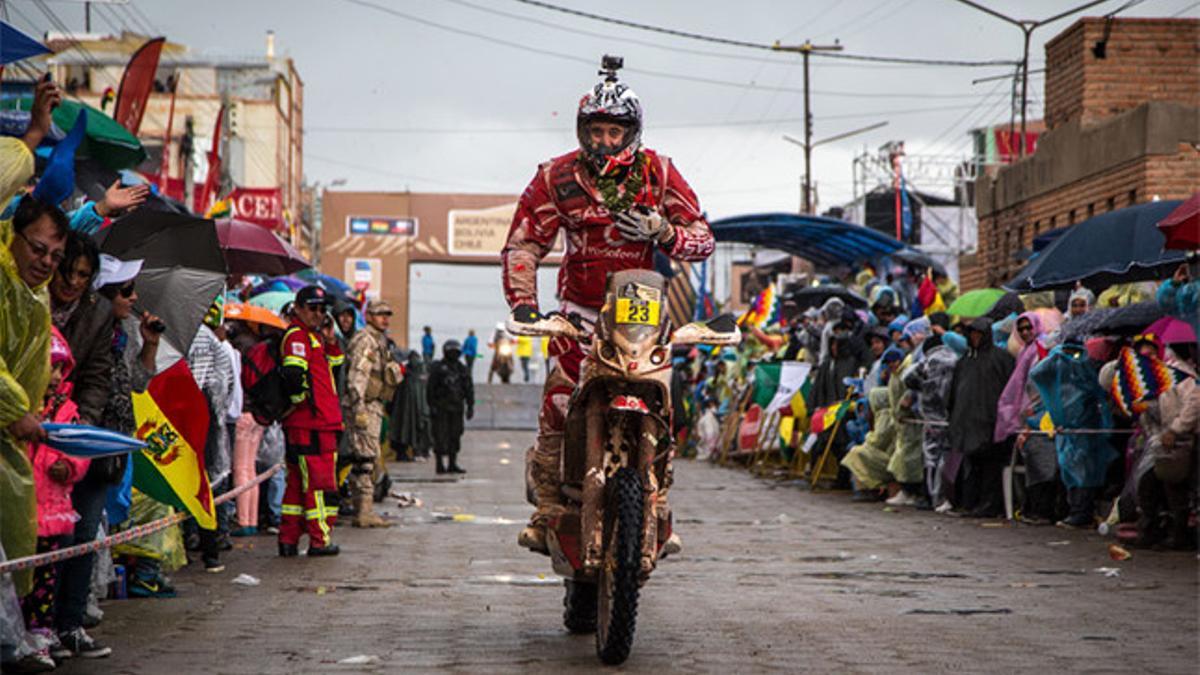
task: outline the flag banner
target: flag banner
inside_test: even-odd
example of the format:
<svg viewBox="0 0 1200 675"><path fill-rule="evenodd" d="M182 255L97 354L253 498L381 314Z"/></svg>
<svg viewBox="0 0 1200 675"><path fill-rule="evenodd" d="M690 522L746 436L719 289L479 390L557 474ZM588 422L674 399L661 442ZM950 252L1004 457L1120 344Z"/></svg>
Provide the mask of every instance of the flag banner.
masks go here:
<svg viewBox="0 0 1200 675"><path fill-rule="evenodd" d="M753 403L765 409L772 403L779 386L782 368L782 364L778 362L765 362L759 364L754 370L754 384Z"/></svg>
<svg viewBox="0 0 1200 675"><path fill-rule="evenodd" d="M137 135L143 118L149 97L153 89L161 51L165 42L164 36L148 41L134 53L127 65L118 89L113 118L132 134Z"/></svg>
<svg viewBox="0 0 1200 675"><path fill-rule="evenodd" d="M844 416L848 406L845 402L840 402L823 408L819 408L813 412L810 422L809 430L811 434L818 435L831 428L836 424L837 420Z"/></svg>
<svg viewBox="0 0 1200 675"><path fill-rule="evenodd" d="M154 377L145 392L132 394L136 428L135 437L147 444L146 449L133 453L133 486L160 502L174 506L191 514L203 529L215 529L216 525L212 494L205 470L204 453L210 421L207 401L197 385L185 361L181 360Z"/></svg>
<svg viewBox="0 0 1200 675"><path fill-rule="evenodd" d="M750 307L738 320L739 326L751 326L762 328L780 320L779 307L779 297L773 284L766 287L752 302Z"/></svg>
<svg viewBox="0 0 1200 675"><path fill-rule="evenodd" d="M1142 356L1129 347L1124 347L1120 353L1115 375L1109 392L1117 410L1127 417L1133 417L1145 411L1149 402L1157 398L1184 378L1186 374L1171 367L1161 360L1153 356Z"/></svg>
<svg viewBox="0 0 1200 675"><path fill-rule="evenodd" d="M775 394L766 409L768 413L778 411L790 406L793 398L801 389L806 382L812 367L810 363L795 361L782 362L782 366L777 387Z"/></svg>

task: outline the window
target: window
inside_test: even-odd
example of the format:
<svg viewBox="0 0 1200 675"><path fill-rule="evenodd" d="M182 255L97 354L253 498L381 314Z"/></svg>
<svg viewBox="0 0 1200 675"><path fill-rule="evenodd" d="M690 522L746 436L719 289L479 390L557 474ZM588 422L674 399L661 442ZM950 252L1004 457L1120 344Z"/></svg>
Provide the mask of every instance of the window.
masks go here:
<svg viewBox="0 0 1200 675"><path fill-rule="evenodd" d="M1094 216L1095 210L1095 203L1088 203L1087 212L1087 217L1090 218Z"/></svg>
<svg viewBox="0 0 1200 675"><path fill-rule="evenodd" d="M1128 194L1128 205L1133 205L1137 203L1137 192L1136 188L1130 190Z"/></svg>
<svg viewBox="0 0 1200 675"><path fill-rule="evenodd" d="M1116 200L1115 196L1108 198L1107 203L1107 208L1110 212L1116 209Z"/></svg>
<svg viewBox="0 0 1200 675"><path fill-rule="evenodd" d="M1067 219L1067 225L1071 225L1075 223L1075 213L1077 212L1073 209L1069 211Z"/></svg>

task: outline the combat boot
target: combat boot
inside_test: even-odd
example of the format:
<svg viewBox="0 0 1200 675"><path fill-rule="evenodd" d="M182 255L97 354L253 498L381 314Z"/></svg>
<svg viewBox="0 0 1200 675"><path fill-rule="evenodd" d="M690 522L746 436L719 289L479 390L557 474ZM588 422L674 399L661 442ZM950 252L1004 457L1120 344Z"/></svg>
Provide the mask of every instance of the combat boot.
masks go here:
<svg viewBox="0 0 1200 675"><path fill-rule="evenodd" d="M393 524L379 516L373 511L373 502L372 495L356 495L354 500L357 508L357 513L352 522L352 526L360 528L384 528L391 527Z"/></svg>

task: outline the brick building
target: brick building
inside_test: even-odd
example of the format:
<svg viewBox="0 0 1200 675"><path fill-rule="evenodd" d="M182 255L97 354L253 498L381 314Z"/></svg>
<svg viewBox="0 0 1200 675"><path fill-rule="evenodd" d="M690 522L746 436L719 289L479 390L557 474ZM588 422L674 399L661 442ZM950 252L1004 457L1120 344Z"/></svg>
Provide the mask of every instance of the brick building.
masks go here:
<svg viewBox="0 0 1200 675"><path fill-rule="evenodd" d="M966 289L1001 285L1023 266L1015 254L1032 246L1033 237L1050 230L1073 224L1105 212L1156 199L1184 199L1200 188L1200 19L1123 19L1083 18L1046 43L1045 120L1047 129L1032 155L977 180L976 205L979 222L979 247L973 261L963 260L961 286Z"/></svg>

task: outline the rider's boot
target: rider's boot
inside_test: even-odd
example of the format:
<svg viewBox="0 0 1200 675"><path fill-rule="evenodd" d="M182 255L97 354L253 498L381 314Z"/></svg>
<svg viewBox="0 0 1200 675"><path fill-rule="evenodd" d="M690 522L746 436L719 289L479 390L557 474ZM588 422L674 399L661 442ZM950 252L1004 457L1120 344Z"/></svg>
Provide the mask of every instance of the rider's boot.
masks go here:
<svg viewBox="0 0 1200 675"><path fill-rule="evenodd" d="M536 504L536 509L528 524L518 536L518 544L534 552L549 553L546 541L546 530L550 520L562 513L558 472L558 452L561 447L561 434L545 434L539 437L537 444L527 459L529 468L527 479L531 482Z"/></svg>

